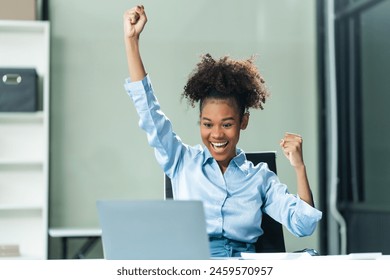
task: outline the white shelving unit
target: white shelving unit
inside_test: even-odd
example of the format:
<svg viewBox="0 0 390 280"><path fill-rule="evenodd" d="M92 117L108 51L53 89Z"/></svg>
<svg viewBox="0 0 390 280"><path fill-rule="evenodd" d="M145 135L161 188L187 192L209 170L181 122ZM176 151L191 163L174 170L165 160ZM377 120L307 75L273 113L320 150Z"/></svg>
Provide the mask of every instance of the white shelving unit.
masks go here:
<svg viewBox="0 0 390 280"><path fill-rule="evenodd" d="M18 113L0 112L0 245L18 245L21 259L47 259L48 253L48 211L49 165L49 92L50 26L48 22L40 21L12 21L0 20L0 68L35 68L38 76L39 111L30 113ZM0 257L0 260L8 257Z"/></svg>

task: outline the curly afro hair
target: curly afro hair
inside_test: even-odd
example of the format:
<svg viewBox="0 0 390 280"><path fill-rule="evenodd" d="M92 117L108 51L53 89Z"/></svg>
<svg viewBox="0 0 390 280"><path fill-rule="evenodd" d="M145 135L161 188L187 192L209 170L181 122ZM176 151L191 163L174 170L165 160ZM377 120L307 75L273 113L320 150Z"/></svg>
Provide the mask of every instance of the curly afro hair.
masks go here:
<svg viewBox="0 0 390 280"><path fill-rule="evenodd" d="M201 57L201 61L197 65L197 66L190 75L181 97L186 97L191 106L195 108L195 103L199 102L201 112L203 101L208 98L225 99L235 99L239 108L241 116L250 108L263 109L263 105L269 95L265 85L265 82L254 63L254 57L244 60L234 60L227 56L222 57L218 60L214 60L210 54L206 54Z"/></svg>

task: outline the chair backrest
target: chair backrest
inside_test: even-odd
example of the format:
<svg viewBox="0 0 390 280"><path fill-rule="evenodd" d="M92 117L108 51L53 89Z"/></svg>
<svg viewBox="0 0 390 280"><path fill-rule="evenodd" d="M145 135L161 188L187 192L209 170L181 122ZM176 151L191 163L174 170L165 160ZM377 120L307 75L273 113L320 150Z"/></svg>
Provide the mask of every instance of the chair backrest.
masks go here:
<svg viewBox="0 0 390 280"><path fill-rule="evenodd" d="M261 226L264 232L262 236L260 236L255 245L256 249L256 252L286 252L282 225L266 214L264 212L263 215ZM277 174L276 161L276 152L270 151L272 152L252 152L246 153L247 160L252 161L255 165L261 162L267 163L270 170Z"/></svg>
<svg viewBox="0 0 390 280"><path fill-rule="evenodd" d="M261 252L265 253L272 252L286 252L283 231L282 225L278 222L273 219L269 216L263 212L263 217L262 221L261 226L264 232L259 238L255 245L256 252ZM245 154L248 160L253 162L255 165L261 162L267 163L271 171L273 171L276 175L276 152L250 152ZM173 199L172 186L169 177L165 175L165 199Z"/></svg>

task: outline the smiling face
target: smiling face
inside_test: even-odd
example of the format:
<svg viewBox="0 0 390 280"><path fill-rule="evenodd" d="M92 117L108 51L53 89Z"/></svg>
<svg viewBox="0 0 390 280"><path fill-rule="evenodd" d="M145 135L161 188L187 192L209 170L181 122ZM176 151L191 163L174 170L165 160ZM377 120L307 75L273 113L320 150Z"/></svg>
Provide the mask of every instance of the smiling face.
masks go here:
<svg viewBox="0 0 390 280"><path fill-rule="evenodd" d="M234 99L221 99L209 98L203 101L200 117L200 131L202 140L204 144L208 149L213 157L218 163L222 171L224 173L231 159L236 156L236 146L239 140L240 134L240 130L246 128L248 123L249 117L246 113L241 119L238 107Z"/></svg>

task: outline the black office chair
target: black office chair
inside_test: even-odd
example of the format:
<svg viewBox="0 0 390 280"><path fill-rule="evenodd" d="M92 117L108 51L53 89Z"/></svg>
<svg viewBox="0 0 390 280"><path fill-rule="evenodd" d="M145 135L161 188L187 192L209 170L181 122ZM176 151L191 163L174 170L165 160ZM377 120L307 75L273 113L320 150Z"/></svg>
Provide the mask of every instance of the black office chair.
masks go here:
<svg viewBox="0 0 390 280"><path fill-rule="evenodd" d="M263 216L261 226L264 232L259 238L255 245L256 251L260 253L286 252L283 231L282 225L278 222L273 219L269 216L263 212ZM271 170L276 173L276 152L255 152L251 153L246 153L247 159L251 161L256 165L260 162L266 162ZM172 187L171 182L168 176L165 176L165 199L173 199Z"/></svg>

